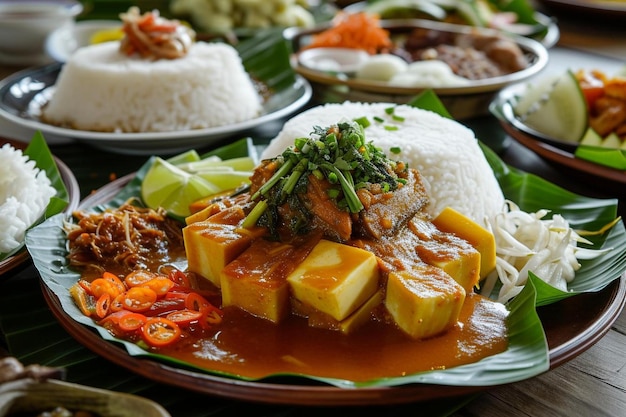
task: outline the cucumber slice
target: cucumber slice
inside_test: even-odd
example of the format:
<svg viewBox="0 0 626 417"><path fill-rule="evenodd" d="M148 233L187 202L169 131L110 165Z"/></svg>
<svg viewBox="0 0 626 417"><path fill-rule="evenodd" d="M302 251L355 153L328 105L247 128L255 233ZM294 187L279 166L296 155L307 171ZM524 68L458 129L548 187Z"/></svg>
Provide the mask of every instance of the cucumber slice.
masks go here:
<svg viewBox="0 0 626 417"><path fill-rule="evenodd" d="M585 98L578 82L573 72L567 71L558 78L546 97L542 98L538 103L521 116L520 120L530 127L556 140L577 143L582 139L588 127L588 110Z"/></svg>
<svg viewBox="0 0 626 417"><path fill-rule="evenodd" d="M602 146L602 142L603 140L601 136L594 130L592 128L588 128L583 137L580 143L582 145L591 146L595 146L599 147Z"/></svg>
<svg viewBox="0 0 626 417"><path fill-rule="evenodd" d="M544 101L548 99L549 95L553 88L559 77L558 75L554 75L539 79L539 80L531 84L527 84L526 89L521 97L519 97L513 108L515 114L521 118L523 118L526 114L536 110L536 108Z"/></svg>
<svg viewBox="0 0 626 417"><path fill-rule="evenodd" d="M622 142L618 135L614 132L612 132L606 137L604 139L601 144L602 147L610 149L619 149L622 143Z"/></svg>

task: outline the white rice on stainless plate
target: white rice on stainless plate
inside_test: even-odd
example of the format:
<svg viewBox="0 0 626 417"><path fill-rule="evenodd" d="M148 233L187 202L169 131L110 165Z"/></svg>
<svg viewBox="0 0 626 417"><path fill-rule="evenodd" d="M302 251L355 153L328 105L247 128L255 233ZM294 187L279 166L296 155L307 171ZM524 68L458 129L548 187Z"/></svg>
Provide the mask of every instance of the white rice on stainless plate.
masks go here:
<svg viewBox="0 0 626 417"><path fill-rule="evenodd" d="M30 160L20 150L13 147L9 144L5 144L0 149L0 253L8 253L23 244L26 230L42 216L51 198L57 193L52 185L45 172L36 168L34 161Z"/></svg>
<svg viewBox="0 0 626 417"><path fill-rule="evenodd" d="M346 102L342 104L331 104L315 107L296 116L286 122L282 130L270 143L260 157L268 158L278 155L287 147L293 145L294 138L308 136L314 126L325 127L338 122L366 116L372 124L365 129L366 140L371 141L378 146L392 158L408 162L410 166L420 171L431 200L429 211L434 217L447 206L454 208L486 227L486 220L501 212L504 205L504 198L498 183L471 130L456 122L429 111L422 110L406 105L398 105L387 103L362 103ZM394 147L399 147L401 152L396 154L389 151ZM384 110L395 106L393 116ZM375 117L384 119L383 123L375 121ZM394 115L404 120L394 120Z"/></svg>
<svg viewBox="0 0 626 417"><path fill-rule="evenodd" d="M159 132L209 128L233 124L257 117L262 109L261 99L242 63L237 51L227 44L196 42L185 57L177 59L148 60L128 56L119 51L120 42L109 42L80 48L72 55L59 74L54 93L42 114L42 119L48 123L81 130L112 132Z"/></svg>

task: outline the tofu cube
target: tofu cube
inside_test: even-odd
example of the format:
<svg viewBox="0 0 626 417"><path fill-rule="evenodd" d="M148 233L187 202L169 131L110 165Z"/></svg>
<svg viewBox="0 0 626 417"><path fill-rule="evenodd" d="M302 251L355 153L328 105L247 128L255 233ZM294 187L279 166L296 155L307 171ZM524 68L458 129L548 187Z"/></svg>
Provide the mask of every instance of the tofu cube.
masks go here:
<svg viewBox="0 0 626 417"><path fill-rule="evenodd" d="M390 272L386 288L385 306L399 328L414 339L422 339L437 335L454 326L458 319L466 294L462 286L439 268L426 265L416 265L413 269Z"/></svg>
<svg viewBox="0 0 626 417"><path fill-rule="evenodd" d="M416 252L421 261L433 266L439 267L460 284L468 293L480 282L481 254L467 241L451 233L442 232L429 220L416 215L409 223L409 231L414 233L418 239L415 245Z"/></svg>
<svg viewBox="0 0 626 417"><path fill-rule="evenodd" d="M250 244L253 238L261 233L263 229L243 230L233 224L221 224L208 221L203 221L190 224L184 227L182 231L189 271L196 273L210 281L217 287L221 287L220 278L220 273L222 269L244 251Z"/></svg>
<svg viewBox="0 0 626 417"><path fill-rule="evenodd" d="M313 308L309 305L306 305L291 297L292 314L306 318L309 327L319 328L334 331L338 331L344 334L348 334L353 332L371 320L375 309L381 305L384 299L383 290L379 289L378 291L344 320L339 321L327 314Z"/></svg>
<svg viewBox="0 0 626 417"><path fill-rule="evenodd" d="M291 245L263 239L257 239L240 255L221 270L222 307L235 306L255 316L277 323L281 321L290 311L289 296L289 286L287 282L287 274L294 269L289 267L291 259L297 256L297 250Z"/></svg>
<svg viewBox="0 0 626 417"><path fill-rule="evenodd" d="M322 239L317 244L305 259L287 278L290 285L293 297L303 303L307 304L339 321L345 319L376 292L378 288L379 276L378 262L374 254L362 249Z"/></svg>
<svg viewBox="0 0 626 417"><path fill-rule="evenodd" d="M496 249L495 238L493 233L459 212L450 207L446 207L432 222L439 230L451 233L469 242L473 247L479 251L481 255L480 278L484 278L496 267Z"/></svg>

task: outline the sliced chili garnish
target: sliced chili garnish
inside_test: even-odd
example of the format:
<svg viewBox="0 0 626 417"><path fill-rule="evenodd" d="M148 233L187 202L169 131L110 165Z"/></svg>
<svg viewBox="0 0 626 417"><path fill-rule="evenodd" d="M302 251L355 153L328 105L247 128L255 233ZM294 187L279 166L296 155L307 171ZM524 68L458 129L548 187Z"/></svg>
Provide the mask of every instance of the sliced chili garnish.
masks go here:
<svg viewBox="0 0 626 417"><path fill-rule="evenodd" d="M124 305L125 293L121 293L112 300L110 305L109 308L110 312L117 312L123 310L124 310Z"/></svg>
<svg viewBox="0 0 626 417"><path fill-rule="evenodd" d="M122 316L121 316L118 323L118 327L122 330L127 332L131 332L135 331L139 329L146 323L147 319L145 315L139 313L129 312Z"/></svg>
<svg viewBox="0 0 626 417"><path fill-rule="evenodd" d="M129 288L141 285L149 281L157 276L157 274L149 271L143 270L137 270L132 272L131 272L124 278L124 282Z"/></svg>
<svg viewBox="0 0 626 417"><path fill-rule="evenodd" d="M212 306L212 304L207 300L199 294L194 292L192 292L187 294L185 301L185 307L191 310L202 311L203 308Z"/></svg>
<svg viewBox="0 0 626 417"><path fill-rule="evenodd" d="M104 318L109 312L111 300L111 296L107 293L103 293L97 300L96 305L96 315L101 318Z"/></svg>
<svg viewBox="0 0 626 417"><path fill-rule="evenodd" d="M177 324L163 317L152 317L147 319L146 323L142 327L142 334L145 341L150 345L154 347L164 347L172 344L180 338L182 332Z"/></svg>
<svg viewBox="0 0 626 417"><path fill-rule="evenodd" d="M157 294L151 289L147 287L131 287L126 293L123 302L124 308L131 311L136 312L142 312L148 310L154 304L157 299Z"/></svg>
<svg viewBox="0 0 626 417"><path fill-rule="evenodd" d="M184 272L177 269L173 269L169 272L168 277L171 281L180 286L188 288L191 286L190 281L188 277Z"/></svg>
<svg viewBox="0 0 626 417"><path fill-rule="evenodd" d="M119 319L124 316L128 314L132 314L132 312L126 310L122 310L117 312L112 312L109 314L98 323L99 324L103 325L104 324L109 324L111 323L116 325L116 327L119 322Z"/></svg>
<svg viewBox="0 0 626 417"><path fill-rule="evenodd" d="M205 316L202 312L188 309L182 309L184 310L175 311L167 314L166 318L172 321L182 327L185 327L194 322L198 321Z"/></svg>
<svg viewBox="0 0 626 417"><path fill-rule="evenodd" d="M104 279L112 283L120 292L120 293L125 291L126 287L122 281L119 277L112 273L107 271L102 274L102 279Z"/></svg>
<svg viewBox="0 0 626 417"><path fill-rule="evenodd" d="M223 311L212 305L211 306L203 307L201 311L204 316L207 323L214 324L218 324L222 322Z"/></svg>
<svg viewBox="0 0 626 417"><path fill-rule="evenodd" d="M98 278L92 281L90 286L92 293L98 300L100 296L106 293L113 299L123 292L123 290L119 290L117 286L113 283L103 278Z"/></svg>
<svg viewBox="0 0 626 417"><path fill-rule="evenodd" d="M93 296L89 295L85 289L79 284L74 284L69 290L71 296L78 307L85 316L91 317L95 312L95 307L94 300Z"/></svg>
<svg viewBox="0 0 626 417"><path fill-rule="evenodd" d="M142 312L148 316L163 316L171 312L180 310L185 308L184 299L176 298L169 298L166 296L154 302L154 303L149 310Z"/></svg>
<svg viewBox="0 0 626 417"><path fill-rule="evenodd" d="M148 281L141 285L147 287L151 289L156 293L159 298L167 294L171 288L175 285L173 281L165 277L157 277Z"/></svg>
<svg viewBox="0 0 626 417"><path fill-rule="evenodd" d="M92 295L91 284L90 282L84 279L79 279L77 284L85 290L87 294Z"/></svg>

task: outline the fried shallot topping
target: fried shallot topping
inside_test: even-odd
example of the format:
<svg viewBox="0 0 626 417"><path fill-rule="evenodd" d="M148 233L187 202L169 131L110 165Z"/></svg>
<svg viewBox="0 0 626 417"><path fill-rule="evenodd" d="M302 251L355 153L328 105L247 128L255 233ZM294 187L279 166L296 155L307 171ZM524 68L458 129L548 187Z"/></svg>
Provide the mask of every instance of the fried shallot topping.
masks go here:
<svg viewBox="0 0 626 417"><path fill-rule="evenodd" d="M181 226L178 222L166 216L166 211L137 207L127 202L116 209L108 209L101 213L77 211L72 214L78 223L67 223L65 227L69 243L69 257L70 265L91 268L98 270L117 269L121 267L129 271L136 269L145 269L154 264L162 264L170 261L170 249L183 247Z"/></svg>
<svg viewBox="0 0 626 417"><path fill-rule="evenodd" d="M120 14L123 26L124 37L121 42L120 51L129 56L137 54L143 58L158 59L175 59L183 57L187 54L195 39L195 32L190 28L182 24L177 20L169 20L160 16L157 9L140 15L138 7L130 7L128 12Z"/></svg>

